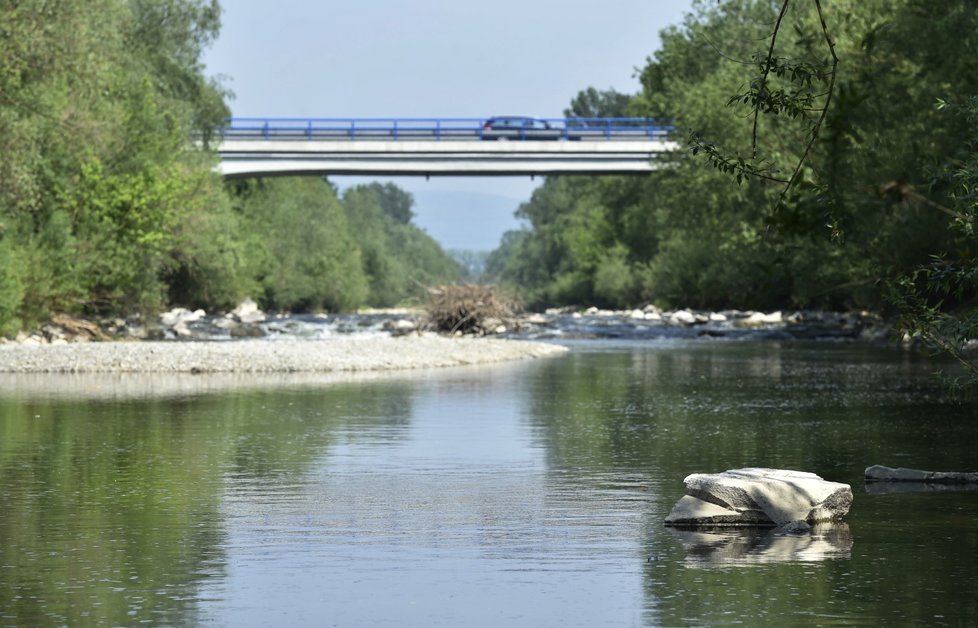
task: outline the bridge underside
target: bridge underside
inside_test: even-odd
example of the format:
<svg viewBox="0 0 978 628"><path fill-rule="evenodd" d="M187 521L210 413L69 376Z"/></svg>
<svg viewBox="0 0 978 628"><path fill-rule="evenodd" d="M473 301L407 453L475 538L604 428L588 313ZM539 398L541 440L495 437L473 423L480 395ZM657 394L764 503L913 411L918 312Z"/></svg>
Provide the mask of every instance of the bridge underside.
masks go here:
<svg viewBox="0 0 978 628"><path fill-rule="evenodd" d="M476 176L579 174L643 174L655 170L664 156L677 149L676 143L662 140L580 141L284 141L225 140L217 147L222 159L219 169L226 178L296 175L420 175L427 176L450 175Z"/></svg>

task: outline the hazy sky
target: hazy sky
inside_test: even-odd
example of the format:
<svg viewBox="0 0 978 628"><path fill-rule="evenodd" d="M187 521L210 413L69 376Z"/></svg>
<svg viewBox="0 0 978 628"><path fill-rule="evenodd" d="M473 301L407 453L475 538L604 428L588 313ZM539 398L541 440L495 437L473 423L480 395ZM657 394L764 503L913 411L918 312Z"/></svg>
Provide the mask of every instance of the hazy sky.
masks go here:
<svg viewBox="0 0 978 628"><path fill-rule="evenodd" d="M631 93L639 88L634 72L659 45L658 31L681 21L693 0L617 0L608 3L559 0L498 0L477 3L466 0L300 0L223 0L223 24L219 38L206 56L208 74L226 77L224 82L237 96L231 103L233 115L263 117L487 117L501 113L557 118L575 94L588 86ZM511 214L541 181L524 177L434 177L430 179L404 177L391 180L416 196L415 221L447 248L493 249L504 231L519 226ZM341 188L372 179L356 177L332 177Z"/></svg>

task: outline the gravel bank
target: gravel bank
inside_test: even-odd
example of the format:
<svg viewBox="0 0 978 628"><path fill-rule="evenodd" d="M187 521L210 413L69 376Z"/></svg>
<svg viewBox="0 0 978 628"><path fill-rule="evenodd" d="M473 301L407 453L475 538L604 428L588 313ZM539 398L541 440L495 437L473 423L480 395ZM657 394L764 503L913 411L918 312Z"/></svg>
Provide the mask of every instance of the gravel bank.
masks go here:
<svg viewBox="0 0 978 628"><path fill-rule="evenodd" d="M342 338L323 340L249 340L222 342L100 342L59 345L37 345L14 343L0 345L0 372L13 373L321 373L413 369L481 364L554 355L567 351L564 347L534 342L480 338L448 338L436 336L406 336L397 338Z"/></svg>

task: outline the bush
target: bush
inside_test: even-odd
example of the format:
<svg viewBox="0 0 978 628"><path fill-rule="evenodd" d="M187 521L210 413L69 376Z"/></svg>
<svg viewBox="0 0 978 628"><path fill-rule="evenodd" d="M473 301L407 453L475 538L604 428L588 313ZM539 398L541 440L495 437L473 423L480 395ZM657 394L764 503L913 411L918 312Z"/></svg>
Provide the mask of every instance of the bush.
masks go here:
<svg viewBox="0 0 978 628"><path fill-rule="evenodd" d="M4 238L0 240L0 335L7 335L15 333L21 326L21 321L18 315L24 296L24 269L23 261L8 239Z"/></svg>

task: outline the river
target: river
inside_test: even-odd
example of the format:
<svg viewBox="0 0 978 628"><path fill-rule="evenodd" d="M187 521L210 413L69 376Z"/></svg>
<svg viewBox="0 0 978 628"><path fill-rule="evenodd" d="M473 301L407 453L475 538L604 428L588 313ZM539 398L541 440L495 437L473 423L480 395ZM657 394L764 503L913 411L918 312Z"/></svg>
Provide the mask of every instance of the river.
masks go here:
<svg viewBox="0 0 978 628"><path fill-rule="evenodd" d="M861 476L869 464L962 471L978 469L976 407L945 398L927 359L899 349L846 342L662 338L647 340L565 341L573 350L558 357L509 364L354 377L323 382L281 377L117 376L107 388L104 376L1 376L0 404L0 625L441 626L578 626L974 624L978 619L978 491L867 491ZM666 529L662 521L681 494L685 475L748 466L800 469L852 485L855 498L847 524L801 537L765 531L691 534Z"/></svg>

